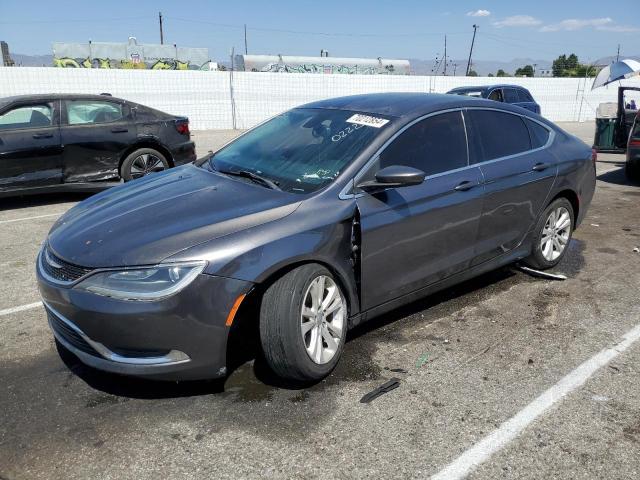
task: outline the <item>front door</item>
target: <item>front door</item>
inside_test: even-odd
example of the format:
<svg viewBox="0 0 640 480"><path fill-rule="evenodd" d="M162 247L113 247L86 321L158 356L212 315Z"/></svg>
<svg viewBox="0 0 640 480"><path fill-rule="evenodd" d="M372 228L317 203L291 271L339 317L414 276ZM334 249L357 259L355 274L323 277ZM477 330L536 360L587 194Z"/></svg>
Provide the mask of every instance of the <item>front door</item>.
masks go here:
<svg viewBox="0 0 640 480"><path fill-rule="evenodd" d="M408 128L383 151L374 165L360 181L373 177L379 169L392 165L405 165L424 170L427 176L423 184L389 189L375 193L363 193L356 198L360 215L362 242L361 263L362 309L366 310L409 293L467 268L473 256L479 219L482 209L482 176L478 166L468 166L468 155L464 126L460 110L428 117Z"/></svg>
<svg viewBox="0 0 640 480"><path fill-rule="evenodd" d="M493 110L469 110L465 113L469 132L471 161L479 165L485 181L485 199L478 233L476 257L473 266L512 250L520 244L529 230L533 228L556 178L558 168L556 159L546 146L551 134L550 130L538 123L515 114Z"/></svg>
<svg viewBox="0 0 640 480"><path fill-rule="evenodd" d="M62 159L59 127L57 117L56 102L23 103L9 107L4 111L0 113L0 190L6 190L55 185L61 183L62 173Z"/></svg>
<svg viewBox="0 0 640 480"><path fill-rule="evenodd" d="M102 100L80 99L64 101L63 114L61 132L64 149L64 177L66 182L81 182L107 180L117 178L119 174L119 166L121 157L128 147L134 143L137 134L135 125L131 118L130 108L126 104L116 101Z"/></svg>

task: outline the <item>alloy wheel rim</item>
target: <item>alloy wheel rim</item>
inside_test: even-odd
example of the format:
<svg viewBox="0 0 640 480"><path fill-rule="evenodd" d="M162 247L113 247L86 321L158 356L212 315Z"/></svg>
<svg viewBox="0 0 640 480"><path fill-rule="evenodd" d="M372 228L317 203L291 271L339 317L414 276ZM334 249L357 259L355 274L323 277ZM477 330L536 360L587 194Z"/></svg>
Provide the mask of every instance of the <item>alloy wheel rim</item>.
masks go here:
<svg viewBox="0 0 640 480"><path fill-rule="evenodd" d="M336 354L342 340L345 318L345 303L339 288L333 279L324 275L320 275L311 282L305 293L301 311L301 319L300 323L302 338L306 351L313 362L321 365L330 362Z"/></svg>
<svg viewBox="0 0 640 480"><path fill-rule="evenodd" d="M139 178L151 173L162 171L165 169L164 163L162 161L157 155L146 153L136 157L132 163L131 170L131 178Z"/></svg>
<svg viewBox="0 0 640 480"><path fill-rule="evenodd" d="M560 257L566 248L568 243L571 231L571 218L568 210L564 207L558 207L550 213L544 226L540 245L543 257L548 261L554 261Z"/></svg>

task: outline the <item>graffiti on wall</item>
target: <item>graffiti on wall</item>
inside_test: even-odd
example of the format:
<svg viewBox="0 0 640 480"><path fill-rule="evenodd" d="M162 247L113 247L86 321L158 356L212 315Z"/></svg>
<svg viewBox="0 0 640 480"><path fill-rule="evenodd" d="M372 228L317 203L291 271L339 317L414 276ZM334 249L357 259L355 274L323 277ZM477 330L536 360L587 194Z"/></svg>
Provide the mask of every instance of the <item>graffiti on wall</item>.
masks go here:
<svg viewBox="0 0 640 480"><path fill-rule="evenodd" d="M312 73L316 74L377 75L381 74L394 75L406 75L410 73L410 64L408 60L378 58L374 59L360 58L314 57L305 57L274 55L236 55L235 62L239 70L254 72L293 73Z"/></svg>
<svg viewBox="0 0 640 480"><path fill-rule="evenodd" d="M198 70L209 65L195 65L187 61L182 61L175 59L163 59L148 63L140 61L123 60L104 58L73 58L65 57L61 58L53 57L53 66L61 68L88 68L111 69L141 69L164 70Z"/></svg>
<svg viewBox="0 0 640 480"><path fill-rule="evenodd" d="M93 42L79 44L69 43L53 43L53 66L63 68L133 69L174 70L190 70L209 69L208 48L201 48L179 47L175 45L138 44L135 38L131 37L127 43L115 43Z"/></svg>

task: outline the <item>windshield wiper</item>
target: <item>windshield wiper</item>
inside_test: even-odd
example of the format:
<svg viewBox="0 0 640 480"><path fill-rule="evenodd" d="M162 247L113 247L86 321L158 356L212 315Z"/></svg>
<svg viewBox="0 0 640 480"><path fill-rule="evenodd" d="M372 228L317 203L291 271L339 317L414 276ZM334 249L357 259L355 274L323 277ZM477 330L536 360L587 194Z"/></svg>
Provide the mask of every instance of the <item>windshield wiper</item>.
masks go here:
<svg viewBox="0 0 640 480"><path fill-rule="evenodd" d="M281 191L281 189L276 182L273 181L256 173L246 170L234 171L228 170L224 170L216 169L221 173L226 175L247 178L270 189Z"/></svg>

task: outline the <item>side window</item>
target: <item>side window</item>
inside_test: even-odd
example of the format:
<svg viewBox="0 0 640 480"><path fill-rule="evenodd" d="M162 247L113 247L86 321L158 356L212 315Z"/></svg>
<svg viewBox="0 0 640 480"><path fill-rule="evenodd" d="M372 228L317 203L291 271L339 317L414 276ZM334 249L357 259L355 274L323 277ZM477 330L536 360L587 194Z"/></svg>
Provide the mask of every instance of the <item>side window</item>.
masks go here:
<svg viewBox="0 0 640 480"><path fill-rule="evenodd" d="M423 170L428 176L467 166L467 149L464 125L461 112L450 112L433 116L419 122L406 130L381 153L379 161L379 169L392 165L404 165Z"/></svg>
<svg viewBox="0 0 640 480"><path fill-rule="evenodd" d="M520 102L533 102L533 98L531 96L526 90L522 89L518 89L517 91L518 93L518 97Z"/></svg>
<svg viewBox="0 0 640 480"><path fill-rule="evenodd" d="M474 161L479 162L491 160L524 152L531 149L531 143L528 130L520 116L498 111L484 110L469 110L468 113L472 126L471 130L473 137L474 144L479 151L473 154Z"/></svg>
<svg viewBox="0 0 640 480"><path fill-rule="evenodd" d="M50 105L46 104L37 105L22 106L11 109L0 116L0 129L40 128L52 125L52 109Z"/></svg>
<svg viewBox="0 0 640 480"><path fill-rule="evenodd" d="M503 98L502 91L501 89L496 89L492 91L489 96L488 99L496 101L503 102Z"/></svg>
<svg viewBox="0 0 640 480"><path fill-rule="evenodd" d="M543 146L547 143L550 133L548 129L545 128L539 124L528 119L526 119L525 122L529 130L532 144L532 148L539 148Z"/></svg>
<svg viewBox="0 0 640 480"><path fill-rule="evenodd" d="M122 105L117 103L88 100L72 100L66 102L67 117L69 125L88 124L93 124L113 122L122 119L124 115Z"/></svg>
<svg viewBox="0 0 640 480"><path fill-rule="evenodd" d="M504 90L503 88L504 99L506 103L517 103L520 101L516 90L511 88L505 88Z"/></svg>

